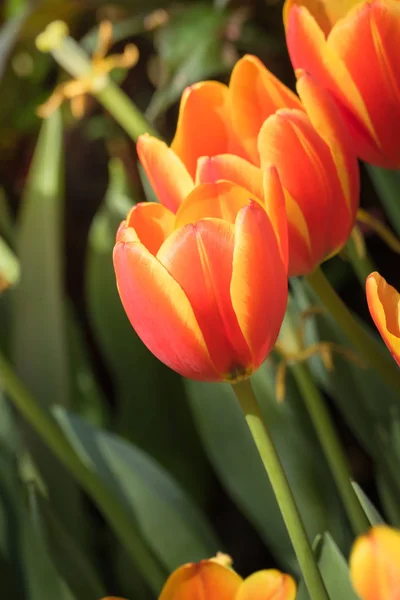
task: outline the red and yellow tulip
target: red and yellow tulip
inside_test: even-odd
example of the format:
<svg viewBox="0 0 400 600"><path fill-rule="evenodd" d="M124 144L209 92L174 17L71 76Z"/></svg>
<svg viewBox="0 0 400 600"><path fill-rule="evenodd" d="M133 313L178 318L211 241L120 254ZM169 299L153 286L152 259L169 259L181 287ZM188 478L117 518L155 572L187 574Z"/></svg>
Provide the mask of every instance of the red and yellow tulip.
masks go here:
<svg viewBox="0 0 400 600"><path fill-rule="evenodd" d="M296 592L296 584L291 577L276 570L263 570L255 573L244 580L233 570L211 560L204 560L198 563L189 563L177 569L168 579L160 595L159 600L290 600L295 600ZM110 597L102 600L112 600Z"/></svg>
<svg viewBox="0 0 400 600"><path fill-rule="evenodd" d="M353 547L350 559L350 567L352 583L361 600L398 600L400 596L400 532L387 526L376 526L368 533L359 537Z"/></svg>
<svg viewBox="0 0 400 600"><path fill-rule="evenodd" d="M295 69L304 69L331 93L345 120L353 138L358 155L367 162L388 168L400 168L400 67L398 42L400 35L400 2L396 0L286 0L284 11L288 49Z"/></svg>
<svg viewBox="0 0 400 600"><path fill-rule="evenodd" d="M255 56L245 56L236 64L228 87L218 82L202 82L187 88L182 97L176 135L169 148L154 138L140 138L138 146L139 157L159 199L172 211L176 211L182 200L196 184L228 180L245 188L255 197L262 198L263 172L271 164L276 166L285 192L289 241L289 276L310 273L318 264L341 248L347 240L355 221L359 197L358 167L349 134L332 99L309 75L302 73L297 86L300 99L271 74Z"/></svg>
<svg viewBox="0 0 400 600"><path fill-rule="evenodd" d="M378 273L374 272L369 275L366 282L366 290L367 300L370 312L375 324L388 348L396 361L400 365L400 295L395 288L388 284L384 278Z"/></svg>
<svg viewBox="0 0 400 600"><path fill-rule="evenodd" d="M118 288L123 305L132 325L146 346L162 361L183 376L197 380L234 382L247 377L260 366L271 350L279 333L287 302L287 247L284 196L276 170L271 167L265 171L262 199L254 196L247 189L228 181L199 184L184 197L190 187L189 176L173 152L165 146L164 152L171 155L179 176L175 179L165 176L166 182L163 189L163 165L159 165L153 183L163 204L143 203L136 205L119 228L114 253L114 265ZM162 143L145 136L139 145L140 153L146 146L146 166L151 163L154 148L159 149Z"/></svg>

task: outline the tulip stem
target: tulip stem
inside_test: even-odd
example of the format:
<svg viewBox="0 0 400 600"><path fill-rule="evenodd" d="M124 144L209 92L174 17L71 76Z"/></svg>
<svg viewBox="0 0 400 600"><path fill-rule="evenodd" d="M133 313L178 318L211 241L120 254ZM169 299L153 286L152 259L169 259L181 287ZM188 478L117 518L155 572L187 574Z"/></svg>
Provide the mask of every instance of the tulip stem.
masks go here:
<svg viewBox="0 0 400 600"><path fill-rule="evenodd" d="M348 259L359 282L363 289L365 286L365 281L369 274L376 270L376 268L371 259L368 255L365 248L365 254L361 255L356 246L354 239L350 237L346 245L346 252Z"/></svg>
<svg viewBox="0 0 400 600"><path fill-rule="evenodd" d="M312 600L330 600L316 562L304 525L275 446L263 419L261 411L249 379L232 385L235 393L270 481L296 554L307 587Z"/></svg>
<svg viewBox="0 0 400 600"><path fill-rule="evenodd" d="M321 445L335 481L354 533L357 536L367 531L370 527L369 522L351 484L351 476L347 460L331 419L329 412L319 391L314 382L307 365L299 362L292 365L291 370L301 393Z"/></svg>
<svg viewBox="0 0 400 600"><path fill-rule="evenodd" d="M150 587L156 594L160 591L165 579L163 570L142 539L136 527L133 516L119 501L114 494L97 476L93 471L83 464L52 417L39 405L22 384L5 358L0 353L0 384L16 407L54 454L69 471L98 507L132 558Z"/></svg>
<svg viewBox="0 0 400 600"><path fill-rule="evenodd" d="M160 137L158 133L146 119L134 103L111 79L103 89L95 93L96 98L135 142L141 134L148 133L156 137Z"/></svg>
<svg viewBox="0 0 400 600"><path fill-rule="evenodd" d="M400 392L400 371L397 366L388 353L386 357L380 350L379 346L354 318L350 311L338 295L325 276L320 268L319 268L307 277L308 282L319 297L331 315L363 358L380 374L382 378L398 392Z"/></svg>

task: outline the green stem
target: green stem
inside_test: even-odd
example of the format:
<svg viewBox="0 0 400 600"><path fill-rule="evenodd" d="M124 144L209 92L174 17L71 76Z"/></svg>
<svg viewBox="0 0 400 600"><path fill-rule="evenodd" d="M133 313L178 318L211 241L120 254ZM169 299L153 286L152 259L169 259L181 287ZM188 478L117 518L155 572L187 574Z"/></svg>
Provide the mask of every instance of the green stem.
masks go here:
<svg viewBox="0 0 400 600"><path fill-rule="evenodd" d="M319 268L307 277L308 282L319 297L331 315L350 341L370 366L374 368L393 389L400 393L400 371L395 363L388 354L387 358L381 353L378 346L373 339L364 330L359 323L355 320L350 311L340 298L327 279L320 268Z"/></svg>
<svg viewBox="0 0 400 600"><path fill-rule="evenodd" d="M93 93L98 100L113 117L126 131L131 138L136 142L140 135L146 132L158 137L157 132L147 120L129 97L106 75ZM92 65L87 54L84 50L75 40L68 36L66 36L57 44L53 48L51 43L48 49L58 63L62 67L75 78L95 76L92 72Z"/></svg>
<svg viewBox="0 0 400 600"><path fill-rule="evenodd" d="M135 142L140 135L146 132L154 136L159 137L158 133L146 119L130 98L116 85L110 80L105 87L96 93L95 96L103 106L113 117Z"/></svg>
<svg viewBox="0 0 400 600"><path fill-rule="evenodd" d="M264 421L249 379L232 385L268 476L274 492L296 554L307 587L312 600L330 600L328 595L307 536L301 517L274 444Z"/></svg>
<svg viewBox="0 0 400 600"><path fill-rule="evenodd" d="M295 363L290 367L300 390L330 468L355 535L360 535L369 529L369 523L351 483L351 476L346 457L344 453L324 401L312 378L309 368L304 363Z"/></svg>
<svg viewBox="0 0 400 600"><path fill-rule="evenodd" d="M400 171L387 170L382 168L367 164L366 168L381 201L392 225L398 236L400 236Z"/></svg>
<svg viewBox="0 0 400 600"><path fill-rule="evenodd" d="M66 467L98 507L138 567L146 581L155 593L159 592L164 582L164 572L141 538L134 523L134 520L128 509L124 508L109 488L103 484L96 474L83 464L74 451L56 423L31 396L17 377L6 359L0 353L0 377L1 385L19 411L36 431L55 455Z"/></svg>
<svg viewBox="0 0 400 600"><path fill-rule="evenodd" d="M352 267L360 284L364 289L365 285L365 282L369 274L377 270L374 264L368 254L361 256L357 250L355 243L352 237L350 237L346 245L347 256Z"/></svg>

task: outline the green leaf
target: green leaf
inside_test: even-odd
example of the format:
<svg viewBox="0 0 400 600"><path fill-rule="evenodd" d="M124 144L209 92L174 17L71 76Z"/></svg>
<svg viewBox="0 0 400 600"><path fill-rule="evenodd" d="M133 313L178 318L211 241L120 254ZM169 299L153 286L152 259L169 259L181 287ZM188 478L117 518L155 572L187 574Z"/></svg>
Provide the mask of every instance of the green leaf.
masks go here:
<svg viewBox="0 0 400 600"><path fill-rule="evenodd" d="M54 410L56 419L79 456L117 495L126 507L130 509L146 541L169 571L188 561L195 561L212 556L221 546L206 519L201 512L169 474L149 456L138 448L113 435L94 428L78 417L64 411L60 406Z"/></svg>
<svg viewBox="0 0 400 600"><path fill-rule="evenodd" d="M21 491L18 479L16 458L1 442L0 447L0 470L1 474L0 487L0 574L2 590L2 594L8 594L10 598L23 598L25 593L25 584L23 574L23 566L21 556L21 539L22 535L21 508Z"/></svg>
<svg viewBox="0 0 400 600"><path fill-rule="evenodd" d="M371 525L372 526L384 523L384 520L368 497L362 489L356 482L351 482L354 489L368 519Z"/></svg>
<svg viewBox="0 0 400 600"><path fill-rule="evenodd" d="M385 512L391 525L398 528L400 527L400 511L398 497L398 490L393 485L391 479L386 476L384 470L378 470L377 472L376 481L380 498Z"/></svg>
<svg viewBox="0 0 400 600"><path fill-rule="evenodd" d="M346 562L339 550L334 540L329 533L326 533L316 541L315 548L315 553L317 557L319 567L329 595L332 600L359 600L359 599L352 586L350 579L349 570ZM311 600L303 582L300 582L299 588L296 600Z"/></svg>
<svg viewBox="0 0 400 600"><path fill-rule="evenodd" d="M66 406L70 403L70 387L63 282L63 260L62 217L63 205L62 182L63 160L62 154L63 134L60 112L56 112L43 123L25 186L17 233L17 254L20 262L21 274L19 284L15 288L13 312L12 343L15 368L23 383L43 407L50 407L55 401ZM29 429L28 444L49 491L50 497L61 519L80 537L82 531L77 514L78 506L78 491L70 476L33 432Z"/></svg>
<svg viewBox="0 0 400 600"><path fill-rule="evenodd" d="M29 597L33 600L41 600L45 597L52 598L56 598L60 600L77 600L70 590L68 586L58 572L51 558L46 542L41 517L38 511L36 493L34 485L28 487L29 505L29 511L30 519L25 526L25 534L26 538L24 546L24 556L26 563ZM30 557L26 556L29 551Z"/></svg>
<svg viewBox="0 0 400 600"><path fill-rule="evenodd" d="M223 50L224 44L223 37L220 33L226 25L230 14L222 10L217 11L207 4L198 4L191 6L185 6L185 10L181 11L172 17L166 26L156 33L155 42L160 60L160 67L162 71L161 84L154 94L146 112L147 118L153 121L179 98L184 88L189 85L198 81L209 79L227 71L232 65L224 59Z"/></svg>
<svg viewBox="0 0 400 600"><path fill-rule="evenodd" d="M45 499L37 494L36 500L38 515L40 519L43 532L43 536L49 549L49 552L55 565L77 600L86 600L90 598L99 598L106 595L105 589L103 585L99 580L97 575L92 565L80 546L75 541L65 526L59 519Z"/></svg>
<svg viewBox="0 0 400 600"><path fill-rule="evenodd" d="M157 360L143 344L130 325L119 298L112 261L112 254L118 227L131 208L133 202L127 197L122 164L115 160L110 162L110 184L103 204L94 220L90 231L86 278L89 315L99 344L114 383L119 411L116 415L115 428L119 433L139 446L155 458L175 476L197 497L204 497L210 475L209 468L204 458L185 399L180 378Z"/></svg>
<svg viewBox="0 0 400 600"><path fill-rule="evenodd" d="M292 547L269 481L233 391L228 384L212 384L187 381L185 385L205 449L221 481L234 500L262 537L281 565L288 570L296 571L298 567ZM312 429L311 424L293 382L288 380L287 393L284 403L278 404L275 398L274 370L270 362L263 365L252 379L256 395L273 438L300 509L310 540L327 529L333 531L343 547L347 545L346 533L343 529L343 516L334 485Z"/></svg>
<svg viewBox="0 0 400 600"><path fill-rule="evenodd" d="M10 450L0 442L0 470L1 474L0 487L0 572L2 595L8 598L29 598L29 600L43 600L43 598L56 598L60 600L73 600L66 587L50 559L47 548L43 541L38 524L33 522L24 502L25 491L18 474L19 468L14 449Z"/></svg>
<svg viewBox="0 0 400 600"><path fill-rule="evenodd" d="M106 399L93 371L84 334L80 327L79 322L71 305L68 312L68 335L70 354L70 374L73 391L72 395L73 399L73 406L74 410L89 421L97 426L105 426L109 420L109 408Z"/></svg>
<svg viewBox="0 0 400 600"><path fill-rule="evenodd" d="M334 353L334 367L332 371L327 371L320 357L316 354L309 362L313 375L323 388L335 401L347 423L363 445L373 457L378 457L382 449L381 430L390 434L393 412L399 405L400 400L397 394L380 377L373 369L363 368L349 357L339 353ZM331 341L343 348L352 351L352 347L329 314L323 311L309 316L306 321L305 334L306 344L314 344L324 341ZM291 283L294 295L299 311L306 311L313 307L321 307L320 303L307 285L298 280L293 280ZM377 343L384 353L387 349Z"/></svg>

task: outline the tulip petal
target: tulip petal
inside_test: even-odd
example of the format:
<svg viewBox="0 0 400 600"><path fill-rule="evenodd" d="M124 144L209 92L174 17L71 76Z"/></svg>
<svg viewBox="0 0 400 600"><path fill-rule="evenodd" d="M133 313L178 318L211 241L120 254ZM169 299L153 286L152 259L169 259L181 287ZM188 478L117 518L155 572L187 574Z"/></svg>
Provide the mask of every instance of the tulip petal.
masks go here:
<svg viewBox="0 0 400 600"><path fill-rule="evenodd" d="M204 560L197 564L191 563L183 566L176 570L168 579L161 593L159 600L233 600L242 580L240 576L232 570L214 562Z"/></svg>
<svg viewBox="0 0 400 600"><path fill-rule="evenodd" d="M147 134L139 136L137 144L137 151L139 158L154 191L160 202L171 211L176 212L182 202L193 187L193 179L189 174L185 166L177 155L165 143L158 139Z"/></svg>
<svg viewBox="0 0 400 600"><path fill-rule="evenodd" d="M252 365L250 352L239 326L237 318L232 306L230 294L235 233L234 225L219 219L206 219L193 224L186 225L171 235L161 247L158 254L159 259L171 275L182 287L192 307L208 348L212 361L221 377L227 380L232 380L247 372Z"/></svg>
<svg viewBox="0 0 400 600"><path fill-rule="evenodd" d="M352 583L361 600L398 600L400 596L400 532L385 526L376 526L367 534L359 537L353 547L350 559L350 568Z"/></svg>
<svg viewBox="0 0 400 600"><path fill-rule="evenodd" d="M295 5L303 6L307 9L327 36L331 28L340 18L344 17L353 6L361 2L363 0L286 0L283 11L283 15L285 26L286 26L291 8Z"/></svg>
<svg viewBox="0 0 400 600"><path fill-rule="evenodd" d="M246 55L236 63L231 76L229 87L229 92L231 101L232 121L237 135L248 153L250 160L259 166L259 159L257 143L257 137L261 127L266 118L280 108L286 107L291 108L301 108L298 98L267 69L259 59L254 56Z"/></svg>
<svg viewBox="0 0 400 600"><path fill-rule="evenodd" d="M395 288L388 284L379 273L375 272L368 276L366 283L366 292L368 305L372 318L384 341L396 361L400 365L400 295Z"/></svg>
<svg viewBox="0 0 400 600"><path fill-rule="evenodd" d="M221 219L229 223L234 224L238 211L250 201L251 195L248 190L230 181L218 181L215 183L208 183L197 185L185 201L177 213L175 223L175 230L190 223L195 223L201 219L210 218L216 218ZM261 204L263 200L257 200Z"/></svg>
<svg viewBox="0 0 400 600"><path fill-rule="evenodd" d="M261 170L243 158L229 154L224 154L211 157L201 157L198 161L196 180L197 183L212 183L221 180L226 180L231 181L249 190L251 196L259 199L263 199L263 175Z"/></svg>
<svg viewBox="0 0 400 600"><path fill-rule="evenodd" d="M333 241L333 246L341 247L348 238L354 225L359 204L359 168L352 141L345 124L338 110L330 96L311 76L303 72L300 76L297 83L297 89L312 124L314 128L329 147L340 181L342 190L342 197L337 197L335 204L335 218L331 222L332 229L331 234Z"/></svg>
<svg viewBox="0 0 400 600"><path fill-rule="evenodd" d="M283 10L283 20L286 29L288 23L290 11L292 10L293 6L301 6L307 9L323 32L327 36L333 24L327 13L326 3L319 0L285 0Z"/></svg>
<svg viewBox="0 0 400 600"><path fill-rule="evenodd" d="M277 170L275 166L265 167L263 179L264 197L265 207L276 235L280 249L283 262L287 271L288 265L288 229L286 209L285 196Z"/></svg>
<svg viewBox="0 0 400 600"><path fill-rule="evenodd" d="M139 336L152 353L168 366L184 376L189 378L207 381L219 380L197 321L187 297L179 285L160 262L140 243L119 243L115 245L113 257L118 288L121 300L130 322Z"/></svg>
<svg viewBox="0 0 400 600"><path fill-rule="evenodd" d="M373 123L382 155L380 165L389 168L400 168L400 68L399 59L400 17L400 6L398 2L389 0L385 2L375 0L371 2L366 2L357 7L343 20L337 23L329 36L328 45L341 59L346 66L362 97L369 115Z"/></svg>
<svg viewBox="0 0 400 600"><path fill-rule="evenodd" d="M332 249L330 236L336 200L340 192L340 182L329 149L314 129L305 113L295 110L281 110L267 119L261 129L258 141L262 165L275 164L284 188L299 206L306 222L310 238L314 265L319 264ZM294 224L293 216L288 213L288 220L290 225ZM296 250L288 242L290 255Z"/></svg>
<svg viewBox="0 0 400 600"><path fill-rule="evenodd" d="M233 146L233 133L231 129L229 118L228 93L228 87L221 83L213 81L207 81L195 84L187 88L182 95L177 130L171 148L180 158L193 178L195 177L197 165L197 159L202 156L220 154L230 152Z"/></svg>
<svg viewBox="0 0 400 600"><path fill-rule="evenodd" d="M144 245L151 254L156 255L159 248L166 238L172 232L174 225L175 215L162 204L142 202L134 206L128 215L123 238L119 232L117 235L117 241L138 241ZM131 234L134 229L135 235Z"/></svg>
<svg viewBox="0 0 400 600"><path fill-rule="evenodd" d="M328 43L322 31L307 9L301 6L294 6L290 12L287 25L286 39L291 60L295 69L303 69L308 72L325 88L331 92L345 118L357 148L365 155L371 157L371 160L380 156L377 136L363 98L358 89L344 63L335 50L331 46L329 37ZM360 47L357 42L356 49Z"/></svg>
<svg viewBox="0 0 400 600"><path fill-rule="evenodd" d="M293 579L288 575L272 569L270 570L263 570L255 573L245 579L236 595L235 600L295 600L296 594L296 585Z"/></svg>
<svg viewBox="0 0 400 600"><path fill-rule="evenodd" d="M286 270L281 258L280 251L273 227L264 209L254 201L239 211L236 221L235 242L233 257L233 269L230 290L233 305L241 330L252 353L255 369L263 362L272 349L278 335L286 309L288 288Z"/></svg>

